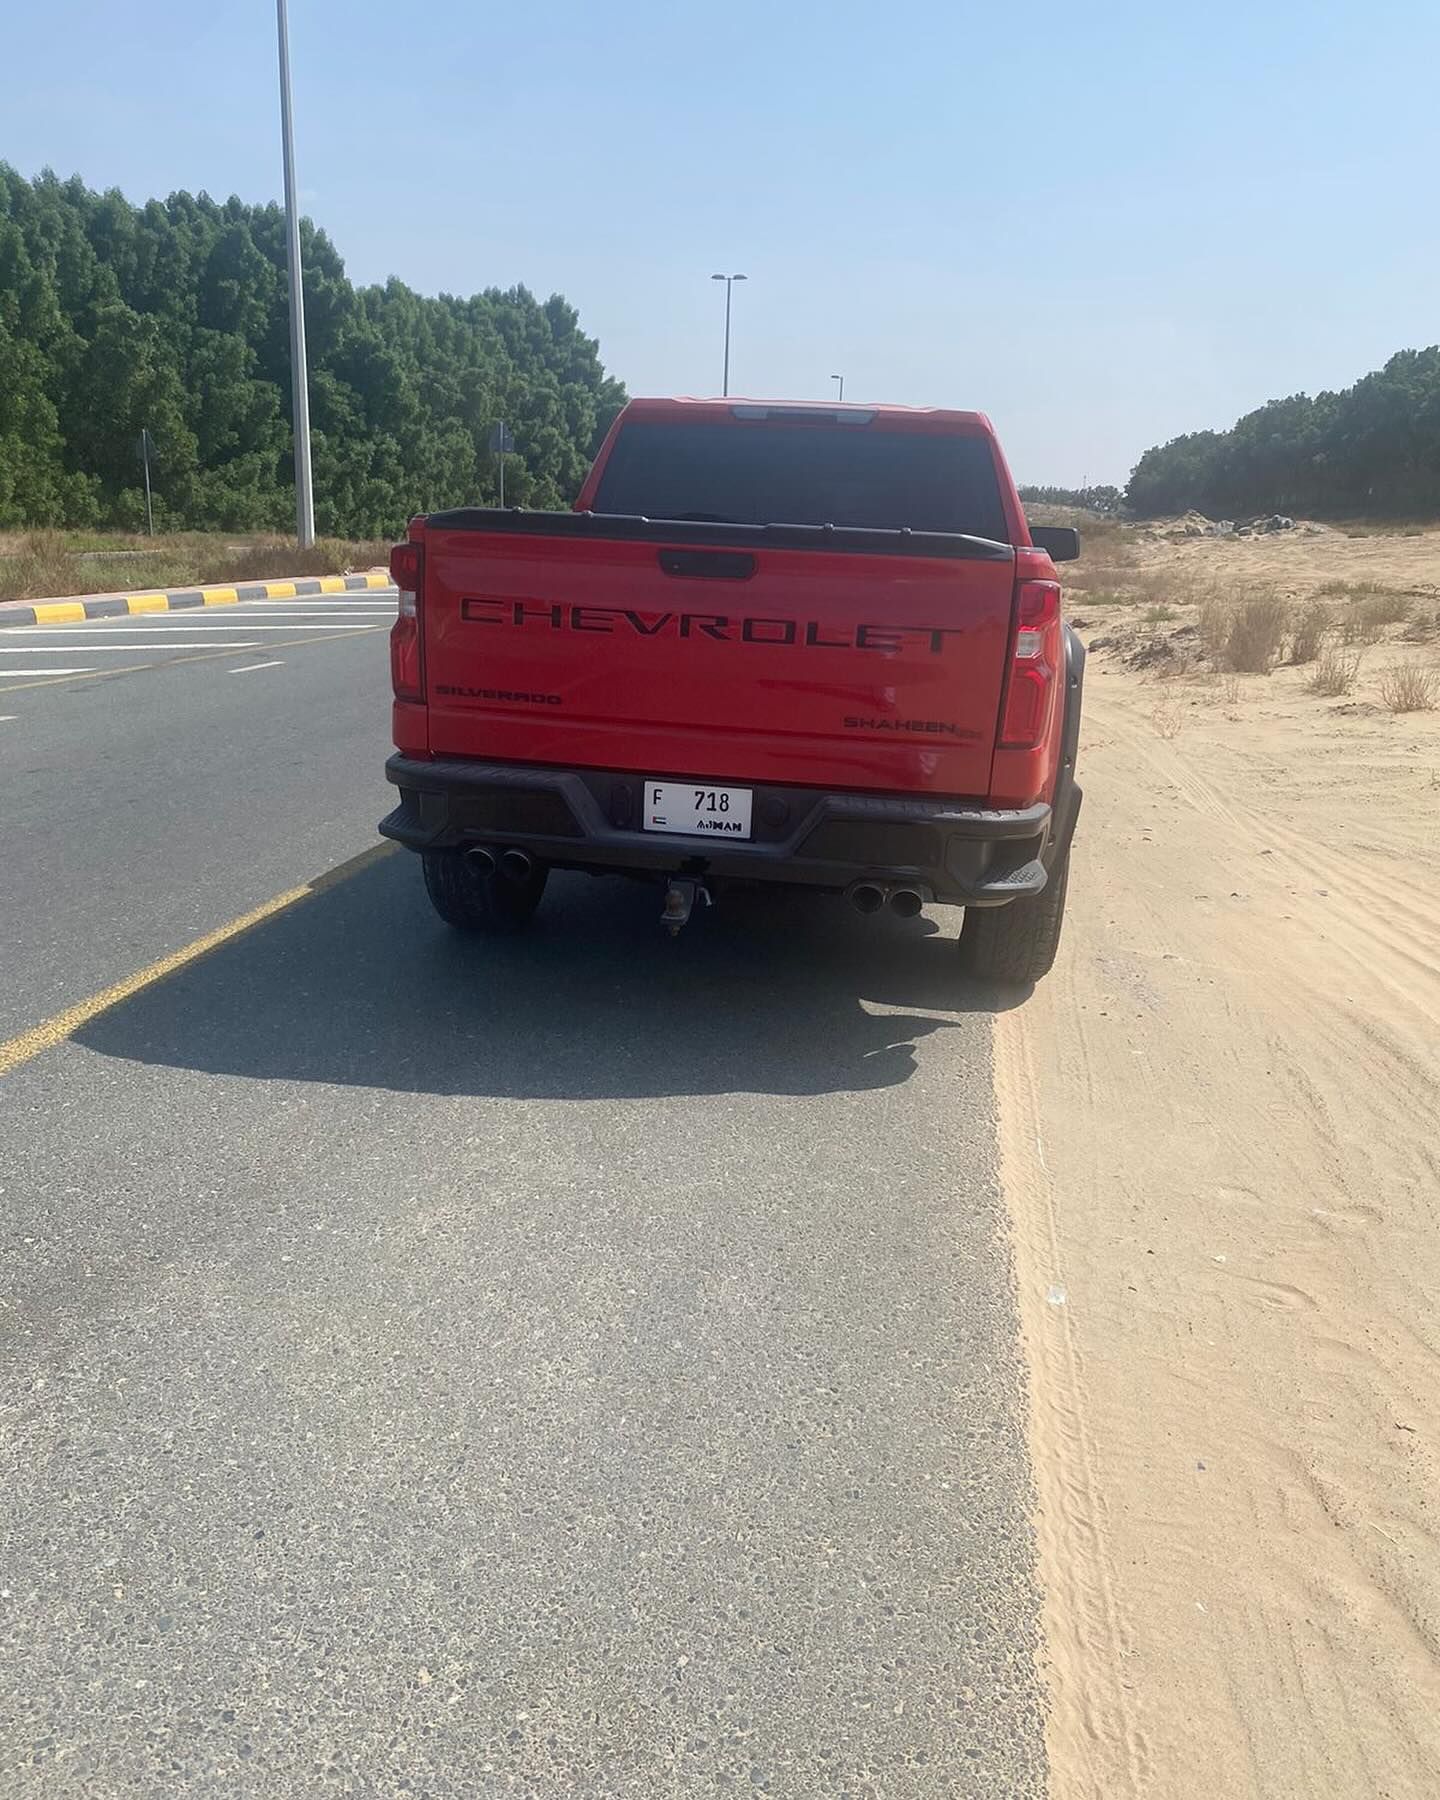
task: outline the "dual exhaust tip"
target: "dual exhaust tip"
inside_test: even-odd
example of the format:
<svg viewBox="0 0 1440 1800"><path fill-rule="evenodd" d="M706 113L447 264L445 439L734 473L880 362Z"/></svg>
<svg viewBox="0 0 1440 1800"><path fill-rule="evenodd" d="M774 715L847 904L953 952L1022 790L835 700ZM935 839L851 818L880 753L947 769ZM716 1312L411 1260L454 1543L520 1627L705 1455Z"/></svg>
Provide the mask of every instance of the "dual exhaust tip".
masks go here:
<svg viewBox="0 0 1440 1800"><path fill-rule="evenodd" d="M851 902L860 913L868 915L877 913L888 904L892 912L903 918L913 918L919 914L925 902L922 894L918 889L902 886L888 889L878 884L863 881L855 884L848 891Z"/></svg>
<svg viewBox="0 0 1440 1800"><path fill-rule="evenodd" d="M532 859L526 852L513 848L497 852L483 846L475 846L466 852L467 862L481 874L490 875L499 873L518 883L529 877L533 869Z"/></svg>
<svg viewBox="0 0 1440 1800"><path fill-rule="evenodd" d="M905 886L888 888L876 883L863 881L854 884L848 891L848 896L855 909L866 916L878 913L887 905L896 916L907 919L919 916L926 899L919 889ZM510 848L498 852L485 846L474 846L465 853L470 865L485 875L500 874L515 882L522 882L532 874L534 865L530 856L519 848Z"/></svg>

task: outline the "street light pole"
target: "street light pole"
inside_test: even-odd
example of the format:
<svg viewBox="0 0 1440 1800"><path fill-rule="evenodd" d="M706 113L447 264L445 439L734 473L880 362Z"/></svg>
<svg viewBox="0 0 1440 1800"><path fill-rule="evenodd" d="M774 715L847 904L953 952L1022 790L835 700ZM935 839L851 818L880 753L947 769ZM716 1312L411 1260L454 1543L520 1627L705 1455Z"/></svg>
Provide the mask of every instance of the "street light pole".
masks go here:
<svg viewBox="0 0 1440 1800"><path fill-rule="evenodd" d="M728 390L730 355L731 315L731 299L733 282L744 281L748 278L742 273L727 275L718 273L711 276L713 281L724 281L726 287L724 353L722 388L722 396L728 397Z"/></svg>
<svg viewBox="0 0 1440 1800"><path fill-rule="evenodd" d="M307 373L300 238L294 162L293 126L288 34L287 0L277 0L281 116L288 259L294 458L298 546L312 547L315 536Z"/></svg>
<svg viewBox="0 0 1440 1800"><path fill-rule="evenodd" d="M839 384L838 401L843 404L844 396L844 374L832 374L830 379Z"/></svg>

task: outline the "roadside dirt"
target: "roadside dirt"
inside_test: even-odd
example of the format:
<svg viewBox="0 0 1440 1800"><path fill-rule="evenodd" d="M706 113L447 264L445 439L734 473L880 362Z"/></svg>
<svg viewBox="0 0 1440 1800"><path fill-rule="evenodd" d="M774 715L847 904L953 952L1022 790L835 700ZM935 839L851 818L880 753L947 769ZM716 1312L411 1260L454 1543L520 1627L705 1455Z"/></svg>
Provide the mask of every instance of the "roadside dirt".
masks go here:
<svg viewBox="0 0 1440 1800"><path fill-rule="evenodd" d="M1305 691L1303 672L1160 683L1102 654L1091 658L1082 749L1085 802L1061 964L1025 1005L996 1021L1002 1146L1030 1371L1052 1711L1048 1740L1055 1799L1430 1796L1440 1792L1440 770L1440 711L1391 715L1366 694L1326 701ZM1306 541L1306 580L1440 582L1440 536ZM1189 543L1141 550L1147 575L1186 564L1235 570L1235 544ZM1386 648L1435 664L1429 641ZM1307 567L1324 543L1343 560Z"/></svg>

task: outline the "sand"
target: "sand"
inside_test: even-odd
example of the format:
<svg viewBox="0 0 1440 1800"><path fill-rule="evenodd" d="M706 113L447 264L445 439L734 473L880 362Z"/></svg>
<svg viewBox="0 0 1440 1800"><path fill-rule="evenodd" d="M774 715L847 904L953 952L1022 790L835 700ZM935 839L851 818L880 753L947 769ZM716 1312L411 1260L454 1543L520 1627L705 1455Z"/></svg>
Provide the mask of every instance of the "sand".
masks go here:
<svg viewBox="0 0 1440 1800"><path fill-rule="evenodd" d="M1127 1797L1440 1795L1440 712L1391 716L1365 691L1338 703L1305 693L1302 672L1164 685L1096 655L1088 679L1081 770L1086 791L1064 946L1056 973L995 1027L1002 1148L1031 1385L1053 1795ZM1329 539L1306 540L1303 578L1440 584L1440 539ZM1144 566L1233 570L1252 551L1256 576L1275 580L1278 546L1147 545ZM1434 643L1378 651L1436 661Z"/></svg>

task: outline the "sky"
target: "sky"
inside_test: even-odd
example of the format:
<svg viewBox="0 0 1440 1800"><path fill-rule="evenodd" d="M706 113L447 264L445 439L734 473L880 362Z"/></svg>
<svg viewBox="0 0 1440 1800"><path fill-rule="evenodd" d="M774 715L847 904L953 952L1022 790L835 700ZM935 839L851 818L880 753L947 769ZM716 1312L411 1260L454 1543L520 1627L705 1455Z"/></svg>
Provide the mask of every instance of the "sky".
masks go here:
<svg viewBox="0 0 1440 1800"><path fill-rule="evenodd" d="M290 0L298 175L303 210L328 232L357 283L398 277L424 293L517 284L570 299L610 369L637 395L720 391L724 292L712 272L745 272L734 301L731 391L772 398L825 398L843 371L846 399L972 407L990 413L1022 482L1122 482L1143 449L1185 431L1223 425L1269 398L1348 384L1398 350L1440 340L1440 112L1427 93L1440 58L1440 8L1430 0L1213 0L1208 6L1033 0L1024 9L951 0L801 2L633 0L500 7L470 0ZM18 0L7 21L0 157L29 175L47 166L138 202L182 189L261 202L281 195L274 10L270 0L155 0L123 10L109 0Z"/></svg>

